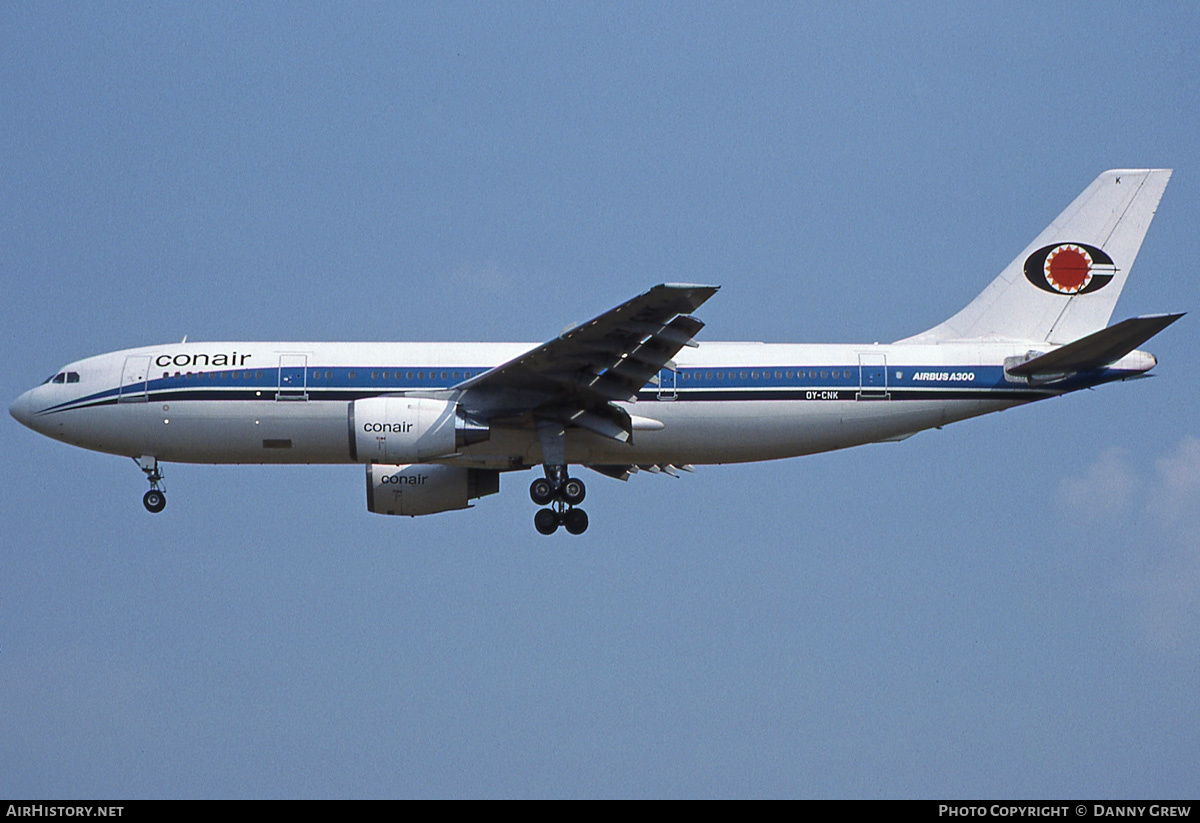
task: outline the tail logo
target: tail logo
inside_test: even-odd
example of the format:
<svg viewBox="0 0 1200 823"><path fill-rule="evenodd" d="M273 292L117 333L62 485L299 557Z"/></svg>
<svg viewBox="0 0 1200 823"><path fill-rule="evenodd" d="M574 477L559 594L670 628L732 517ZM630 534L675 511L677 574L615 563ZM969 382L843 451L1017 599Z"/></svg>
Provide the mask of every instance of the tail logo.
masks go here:
<svg viewBox="0 0 1200 823"><path fill-rule="evenodd" d="M1113 278L1117 270L1113 261L1109 255L1097 247L1080 243L1063 243L1042 247L1027 258L1024 265L1025 276L1034 286L1051 293L1067 295L1085 294L1097 291L1107 285Z"/></svg>

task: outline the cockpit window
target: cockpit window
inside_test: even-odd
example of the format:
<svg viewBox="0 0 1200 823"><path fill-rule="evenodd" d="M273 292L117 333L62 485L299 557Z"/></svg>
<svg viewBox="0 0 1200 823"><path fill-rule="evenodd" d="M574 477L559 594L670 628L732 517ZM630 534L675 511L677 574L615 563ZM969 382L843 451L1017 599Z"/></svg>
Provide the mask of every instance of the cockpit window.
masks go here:
<svg viewBox="0 0 1200 823"><path fill-rule="evenodd" d="M80 376L78 372L70 371L66 373L66 383L78 383L80 380Z"/></svg>
<svg viewBox="0 0 1200 823"><path fill-rule="evenodd" d="M61 384L65 382L66 374L65 372L56 374L52 379L52 382L56 384Z"/></svg>

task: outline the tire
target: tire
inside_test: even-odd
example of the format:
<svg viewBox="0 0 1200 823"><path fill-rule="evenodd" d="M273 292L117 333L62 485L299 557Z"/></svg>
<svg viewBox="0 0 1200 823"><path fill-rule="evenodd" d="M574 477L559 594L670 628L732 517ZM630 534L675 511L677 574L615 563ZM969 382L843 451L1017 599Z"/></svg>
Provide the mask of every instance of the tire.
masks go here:
<svg viewBox="0 0 1200 823"><path fill-rule="evenodd" d="M166 507L166 499L164 494L160 490L153 489L145 493L143 500L144 507L151 513L159 513Z"/></svg>
<svg viewBox="0 0 1200 823"><path fill-rule="evenodd" d="M542 508L535 514L534 521L535 527L540 534L547 535L552 535L557 529L559 525L559 519L557 514L552 509L546 508Z"/></svg>
<svg viewBox="0 0 1200 823"><path fill-rule="evenodd" d="M552 483L548 479L543 478L534 480L530 487L530 496L534 503L541 506L547 505L553 500L555 491Z"/></svg>
<svg viewBox="0 0 1200 823"><path fill-rule="evenodd" d="M573 506L577 505L583 501L586 495L586 488L583 482L575 478L568 478L563 485L561 491L563 500L569 505Z"/></svg>
<svg viewBox="0 0 1200 823"><path fill-rule="evenodd" d="M564 516L564 525L567 531L573 535L579 535L586 531L588 527L588 517L585 510L574 508L567 511Z"/></svg>

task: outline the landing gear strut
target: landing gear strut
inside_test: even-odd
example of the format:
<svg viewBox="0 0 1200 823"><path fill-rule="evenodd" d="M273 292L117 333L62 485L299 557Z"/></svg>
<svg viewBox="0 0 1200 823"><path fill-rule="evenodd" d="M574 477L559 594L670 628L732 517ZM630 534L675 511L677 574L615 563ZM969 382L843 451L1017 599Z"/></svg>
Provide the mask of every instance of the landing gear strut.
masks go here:
<svg viewBox="0 0 1200 823"><path fill-rule="evenodd" d="M535 480L530 486L530 496L537 505L547 507L539 510L534 517L535 528L543 535L553 534L561 524L572 534L582 534L588 528L588 517L583 510L575 507L584 500L586 489L584 483L576 478L569 477L565 454L565 429L563 424L550 420L538 423L538 437L542 450L545 478Z"/></svg>
<svg viewBox="0 0 1200 823"><path fill-rule="evenodd" d="M157 458L150 456L144 456L137 460L140 469L145 473L151 489L143 496L143 505L150 513L159 513L165 508L166 504L165 490L160 489L160 484L163 479L163 475L159 468Z"/></svg>
<svg viewBox="0 0 1200 823"><path fill-rule="evenodd" d="M535 528L543 535L553 534L561 524L572 535L582 534L588 528L588 517L585 511L575 506L583 501L587 489L582 481L568 476L566 466L548 466L544 467L547 476L533 481L530 487L530 498L539 505L548 506L539 510L534 517Z"/></svg>

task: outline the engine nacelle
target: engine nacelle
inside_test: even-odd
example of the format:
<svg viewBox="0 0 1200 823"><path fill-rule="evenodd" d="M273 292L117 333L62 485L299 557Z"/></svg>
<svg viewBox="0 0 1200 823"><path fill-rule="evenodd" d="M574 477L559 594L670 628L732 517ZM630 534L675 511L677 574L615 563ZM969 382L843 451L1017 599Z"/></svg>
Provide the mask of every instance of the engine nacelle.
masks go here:
<svg viewBox="0 0 1200 823"><path fill-rule="evenodd" d="M486 426L469 419L459 410L455 402L423 398L400 397L369 397L355 401L349 405L350 447L353 459L360 462L376 462L397 465L445 457L455 454L465 445L488 439L489 432Z"/></svg>
<svg viewBox="0 0 1200 823"><path fill-rule="evenodd" d="M414 516L468 508L471 500L499 492L499 471L430 464L390 465L371 463L366 466L367 492L367 509L373 513Z"/></svg>

